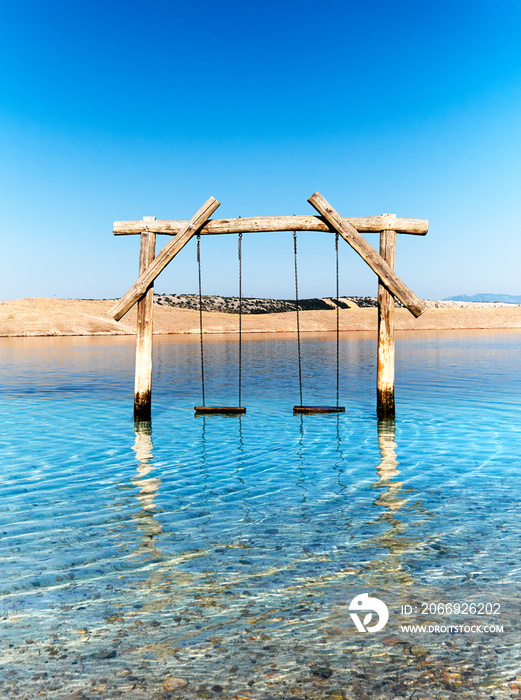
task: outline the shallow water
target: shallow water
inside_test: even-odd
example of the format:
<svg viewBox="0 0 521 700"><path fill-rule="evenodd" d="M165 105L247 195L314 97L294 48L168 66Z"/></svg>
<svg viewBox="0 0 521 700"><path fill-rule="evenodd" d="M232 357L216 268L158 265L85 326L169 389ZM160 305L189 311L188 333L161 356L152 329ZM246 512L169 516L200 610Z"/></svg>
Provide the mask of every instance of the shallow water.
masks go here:
<svg viewBox="0 0 521 700"><path fill-rule="evenodd" d="M379 425L375 418L375 337L369 333L342 336L341 397L345 415L294 416L291 409L298 401L295 342L287 336L244 339L243 417L193 417L193 405L200 403L199 348L194 338L164 337L156 339L152 433L146 425L136 433L132 419L133 345L132 338L4 339L0 342L1 388L0 614L2 618L0 697L132 697L296 697L381 698L407 697L510 698L520 682L520 456L521 334L514 332L402 333L397 347L397 423ZM334 403L334 337L310 336L303 341L304 403ZM205 346L207 403L236 403L237 343L230 337L212 337ZM366 592L386 603L390 620L381 632L359 632L348 610L352 598ZM427 625L427 631L404 631L403 624ZM442 606L462 602L457 614ZM466 624L470 632L442 629Z"/></svg>

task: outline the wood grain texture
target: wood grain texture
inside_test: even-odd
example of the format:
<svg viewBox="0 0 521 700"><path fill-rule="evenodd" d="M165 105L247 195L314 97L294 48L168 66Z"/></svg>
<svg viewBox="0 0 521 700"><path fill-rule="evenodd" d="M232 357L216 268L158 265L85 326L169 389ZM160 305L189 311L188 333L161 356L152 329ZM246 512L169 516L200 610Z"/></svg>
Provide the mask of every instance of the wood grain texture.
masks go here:
<svg viewBox="0 0 521 700"><path fill-rule="evenodd" d="M143 272L135 283L125 295L115 304L110 313L116 321L120 320L141 297L159 274L178 253L191 238L205 223L220 204L215 198L210 197L207 201L188 222L184 222L184 224L175 237L166 244L151 264ZM141 221L141 227L150 233L151 222L145 224Z"/></svg>
<svg viewBox="0 0 521 700"><path fill-rule="evenodd" d="M199 230L202 235L228 234L258 232L314 231L321 232L331 232L332 228L323 218L311 215L302 216L252 217L233 219L217 219L209 221ZM371 217L349 217L343 219L360 232L379 232L388 228L403 234L424 235L428 232L429 221L424 219L394 218L394 221L384 215ZM145 230L159 234L176 235L187 222L179 220L162 220L151 222ZM115 221L113 225L113 235L124 235L139 234L144 230L142 221Z"/></svg>
<svg viewBox="0 0 521 700"><path fill-rule="evenodd" d="M421 301L402 281L376 251L355 228L342 217L338 213L321 194L317 192L311 196L308 200L315 208L342 237L364 260L379 277L391 293L395 295L416 318L425 311L425 306Z"/></svg>
<svg viewBox="0 0 521 700"><path fill-rule="evenodd" d="M194 409L197 414L234 414L234 415L246 413L246 408L237 406L195 406Z"/></svg>
<svg viewBox="0 0 521 700"><path fill-rule="evenodd" d="M385 286L379 280L378 291L378 342L377 365L377 416L379 420L394 420L395 416L394 378L395 372L395 303L393 297ZM394 271L396 251L396 232L387 230L380 233L380 255Z"/></svg>
<svg viewBox="0 0 521 700"><path fill-rule="evenodd" d="M134 414L134 420L138 422L146 422L151 420L152 363L153 327L153 284L151 284L145 294L137 303L137 325L135 371ZM145 232L141 234L139 274L141 275L153 261L155 256L155 244L156 234Z"/></svg>
<svg viewBox="0 0 521 700"><path fill-rule="evenodd" d="M297 405L292 408L294 413L312 414L327 413L345 413L345 407L337 406L307 406Z"/></svg>

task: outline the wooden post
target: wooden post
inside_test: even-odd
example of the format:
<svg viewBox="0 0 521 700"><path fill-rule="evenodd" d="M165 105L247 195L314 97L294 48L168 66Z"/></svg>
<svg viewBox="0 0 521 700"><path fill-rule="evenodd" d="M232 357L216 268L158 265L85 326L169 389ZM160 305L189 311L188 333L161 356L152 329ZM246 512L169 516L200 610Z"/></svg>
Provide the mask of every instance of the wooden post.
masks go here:
<svg viewBox="0 0 521 700"><path fill-rule="evenodd" d="M135 422L147 422L151 420L151 394L152 372L153 322L153 282L145 294L137 303L137 327L135 376L134 417ZM141 275L153 261L155 256L155 245L156 233L141 232L141 240L139 274ZM156 217L144 217L143 221L153 221Z"/></svg>
<svg viewBox="0 0 521 700"><path fill-rule="evenodd" d="M395 360L395 341L394 337L395 325L395 303L392 295L379 278L378 293L378 347L377 370L377 416L379 420L389 421L395 418L394 376ZM380 255L393 271L394 271L396 247L396 231L390 230L385 230L380 233Z"/></svg>

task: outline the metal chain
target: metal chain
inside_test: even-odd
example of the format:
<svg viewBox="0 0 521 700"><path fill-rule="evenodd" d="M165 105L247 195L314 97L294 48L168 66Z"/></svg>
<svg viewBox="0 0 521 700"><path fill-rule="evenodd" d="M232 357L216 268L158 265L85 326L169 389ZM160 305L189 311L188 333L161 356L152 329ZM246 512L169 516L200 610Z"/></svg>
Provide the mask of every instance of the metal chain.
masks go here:
<svg viewBox="0 0 521 700"><path fill-rule="evenodd" d="M198 275L199 301L200 336L200 348L201 370L202 400L202 405L205 406L205 392L204 369L204 354L203 331L203 318L202 295L201 272L200 242L200 234L197 234L197 253Z"/></svg>
<svg viewBox="0 0 521 700"><path fill-rule="evenodd" d="M294 258L295 280L295 295L297 330L298 360L299 385L300 399L300 405L303 406L302 391L302 379L301 356L300 330L299 307L298 282L297 250L297 234L295 230L293 233L294 247Z"/></svg>
<svg viewBox="0 0 521 700"><path fill-rule="evenodd" d="M336 268L336 406L339 407L339 233L336 231L335 240Z"/></svg>
<svg viewBox="0 0 521 700"><path fill-rule="evenodd" d="M239 353L238 376L238 406L241 407L242 379L242 237L243 233L238 233L238 255L239 277Z"/></svg>

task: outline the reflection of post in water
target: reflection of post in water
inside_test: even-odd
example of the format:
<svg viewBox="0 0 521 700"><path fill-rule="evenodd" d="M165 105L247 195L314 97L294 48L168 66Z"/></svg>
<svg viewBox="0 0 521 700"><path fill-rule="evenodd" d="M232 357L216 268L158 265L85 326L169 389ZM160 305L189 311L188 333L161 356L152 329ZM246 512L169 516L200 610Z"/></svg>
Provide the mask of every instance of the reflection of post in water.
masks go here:
<svg viewBox="0 0 521 700"><path fill-rule="evenodd" d="M381 516L389 515L393 517L393 512L397 511L406 503L407 499L398 499L397 496L403 487L403 482L393 482L391 479L399 474L396 450L395 434L396 426L395 421L378 421L378 443L382 460L376 468L379 476L379 480L373 484L373 488L380 488L386 490L375 500L375 505L383 506L387 509L388 513Z"/></svg>
<svg viewBox="0 0 521 700"><path fill-rule="evenodd" d="M376 546L389 550L389 556L372 562L370 568L384 574L387 578L391 577L402 583L413 583L413 578L408 572L404 571L401 556L418 545L418 541L401 536L409 526L396 516L410 499L398 497L404 482L392 480L399 474L395 437L396 425L394 421L378 421L378 441L381 459L376 468L379 478L371 487L383 491L376 499L372 505L385 509L376 522L384 523L389 527L384 533L365 542L362 546Z"/></svg>
<svg viewBox="0 0 521 700"><path fill-rule="evenodd" d="M135 488L139 490L135 497L141 505L141 510L133 515L137 522L139 529L143 531L144 537L139 546L142 554L154 557L161 556L162 552L156 547L155 537L163 531L160 523L152 517L152 511L157 507L154 503L161 481L159 477L148 477L149 473L155 469L152 462L153 455L152 430L150 421L135 422L135 443L133 447L139 464L137 468L138 475L130 480Z"/></svg>

